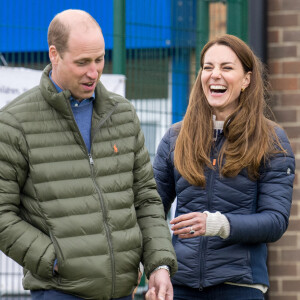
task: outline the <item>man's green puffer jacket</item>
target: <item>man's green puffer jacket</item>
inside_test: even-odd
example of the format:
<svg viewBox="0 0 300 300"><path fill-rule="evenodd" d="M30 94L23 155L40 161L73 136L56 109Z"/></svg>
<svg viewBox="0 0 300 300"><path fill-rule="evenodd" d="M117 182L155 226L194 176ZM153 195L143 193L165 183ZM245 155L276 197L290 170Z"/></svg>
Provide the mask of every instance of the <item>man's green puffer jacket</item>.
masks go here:
<svg viewBox="0 0 300 300"><path fill-rule="evenodd" d="M0 117L0 250L24 267L24 275L23 284L25 289L57 289L86 299L105 300L129 295L137 282L139 261L143 261L147 276L156 267L162 264L169 265L173 274L178 270L175 255L171 242L169 230L165 220L161 200L157 192L148 153L144 145L144 138L133 106L123 97L107 91L99 81L95 92L95 96L91 135L92 145L89 154L73 116L69 100L70 92L57 93L48 75L51 68L49 64L43 73L39 86L26 92L1 110ZM60 275L53 275L54 262L56 258Z"/></svg>

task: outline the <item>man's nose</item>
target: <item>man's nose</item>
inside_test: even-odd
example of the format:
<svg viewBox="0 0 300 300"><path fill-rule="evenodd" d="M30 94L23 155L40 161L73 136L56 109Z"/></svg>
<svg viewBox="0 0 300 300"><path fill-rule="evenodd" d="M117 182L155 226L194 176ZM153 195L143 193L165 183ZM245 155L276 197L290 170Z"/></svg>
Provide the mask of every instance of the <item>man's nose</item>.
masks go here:
<svg viewBox="0 0 300 300"><path fill-rule="evenodd" d="M92 79L96 79L98 76L98 72L97 65L93 63L89 66L87 73L87 76Z"/></svg>

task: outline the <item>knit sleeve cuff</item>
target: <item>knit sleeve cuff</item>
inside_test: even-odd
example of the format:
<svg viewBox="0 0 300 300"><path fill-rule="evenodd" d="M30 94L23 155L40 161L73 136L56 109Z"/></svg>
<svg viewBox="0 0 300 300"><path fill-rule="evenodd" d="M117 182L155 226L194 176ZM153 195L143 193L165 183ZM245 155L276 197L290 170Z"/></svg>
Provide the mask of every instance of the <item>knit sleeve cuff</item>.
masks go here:
<svg viewBox="0 0 300 300"><path fill-rule="evenodd" d="M219 212L213 213L207 212L209 211L205 211L203 212L207 215L206 226L206 231L205 236L218 236L222 238L223 239L227 239L230 234L230 225L228 220L225 215L224 215Z"/></svg>

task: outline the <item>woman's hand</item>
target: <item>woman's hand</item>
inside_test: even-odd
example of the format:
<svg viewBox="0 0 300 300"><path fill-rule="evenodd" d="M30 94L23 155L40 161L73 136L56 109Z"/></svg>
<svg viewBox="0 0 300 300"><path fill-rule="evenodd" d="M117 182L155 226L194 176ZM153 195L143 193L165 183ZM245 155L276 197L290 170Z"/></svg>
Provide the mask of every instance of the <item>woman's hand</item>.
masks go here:
<svg viewBox="0 0 300 300"><path fill-rule="evenodd" d="M178 235L180 239L181 238L190 238L204 235L206 231L206 222L207 216L205 213L193 212L194 213L190 213L182 215L170 221L170 224L172 224L171 230L172 230L174 235Z"/></svg>

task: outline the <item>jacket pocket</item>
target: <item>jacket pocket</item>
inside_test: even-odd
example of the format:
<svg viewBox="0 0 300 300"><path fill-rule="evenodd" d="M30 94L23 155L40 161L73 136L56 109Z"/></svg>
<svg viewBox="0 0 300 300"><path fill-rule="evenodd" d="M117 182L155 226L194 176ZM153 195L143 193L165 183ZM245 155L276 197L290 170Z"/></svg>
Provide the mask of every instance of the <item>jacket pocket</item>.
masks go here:
<svg viewBox="0 0 300 300"><path fill-rule="evenodd" d="M50 232L50 238L54 246L55 252L57 256L56 259L57 257L57 263L58 267L62 267L64 264L64 256L62 251L59 245L59 244L56 239L53 235L51 231Z"/></svg>

